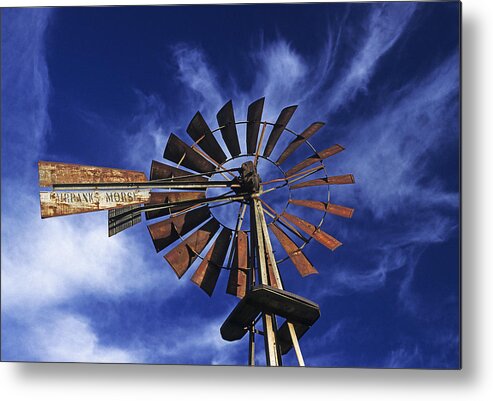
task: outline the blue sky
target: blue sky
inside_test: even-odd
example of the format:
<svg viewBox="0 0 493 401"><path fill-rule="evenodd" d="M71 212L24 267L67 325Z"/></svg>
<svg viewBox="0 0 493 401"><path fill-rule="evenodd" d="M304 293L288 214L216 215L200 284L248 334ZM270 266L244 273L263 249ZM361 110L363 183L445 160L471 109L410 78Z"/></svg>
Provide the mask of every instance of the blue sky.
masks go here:
<svg viewBox="0 0 493 401"><path fill-rule="evenodd" d="M287 105L299 104L289 126L297 132L316 120L327 124L311 141L320 150L338 142L347 149L326 163L331 175L354 173L357 185L331 188L332 202L357 208L352 220L329 216L323 228L345 244L333 253L315 243L309 243L307 254L321 274L301 279L289 261L280 266L287 289L320 303L322 316L300 343L309 366L458 368L459 358L459 3L437 3L292 5L3 9L2 21L2 360L225 364L246 364L247 342L227 343L220 338L219 327L238 300L224 293L227 277L224 273L211 299L190 281L193 267L180 281L155 251L144 223L108 239L106 213L40 220L36 164L42 159L149 171L151 159L160 160L170 131L184 137L187 124L198 109L214 128L216 112L232 98L237 116L245 116L250 101L266 96L264 116L272 122ZM313 222L316 214L298 208L296 213ZM295 365L294 355L288 355L285 363Z"/></svg>

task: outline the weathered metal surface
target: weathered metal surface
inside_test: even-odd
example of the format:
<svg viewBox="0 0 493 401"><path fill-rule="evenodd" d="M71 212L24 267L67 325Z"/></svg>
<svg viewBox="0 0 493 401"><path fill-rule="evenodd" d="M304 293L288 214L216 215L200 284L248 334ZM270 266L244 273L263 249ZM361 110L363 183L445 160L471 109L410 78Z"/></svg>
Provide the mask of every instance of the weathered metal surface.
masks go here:
<svg viewBox="0 0 493 401"><path fill-rule="evenodd" d="M286 233L273 222L270 226L271 231L272 231L296 268L302 277L313 274L317 274L318 272L295 243L292 241Z"/></svg>
<svg viewBox="0 0 493 401"><path fill-rule="evenodd" d="M148 205L163 205L176 202L188 201L205 199L205 192L152 192ZM147 211L146 214L146 219L148 220L168 215L171 213L177 212L191 206L191 204L181 206L176 206L157 210Z"/></svg>
<svg viewBox="0 0 493 401"><path fill-rule="evenodd" d="M300 146L310 138L317 132L325 125L323 122L316 122L311 124L311 125L289 144L279 157L276 163L280 165L285 162L286 159Z"/></svg>
<svg viewBox="0 0 493 401"><path fill-rule="evenodd" d="M202 176L198 176L190 177L193 173L153 160L151 166L150 176L150 180L171 179L171 178L175 181L198 182L207 182L208 178Z"/></svg>
<svg viewBox="0 0 493 401"><path fill-rule="evenodd" d="M233 264L230 271L226 292L239 298L243 298L245 296L247 284L248 252L248 234L244 231L238 231L237 238L233 246L234 255Z"/></svg>
<svg viewBox="0 0 493 401"><path fill-rule="evenodd" d="M297 164L286 172L286 176L288 177L298 172L315 163L325 159L338 153L345 149L340 145L337 144L333 146L319 152Z"/></svg>
<svg viewBox="0 0 493 401"><path fill-rule="evenodd" d="M167 253L164 257L173 269L179 278L181 278L198 256L204 249L215 234L219 228L219 223L214 217L206 223L173 249Z"/></svg>
<svg viewBox="0 0 493 401"><path fill-rule="evenodd" d="M298 106L294 105L283 109L278 117L276 122L271 132L265 148L263 154L266 158L270 156L282 133L289 122L291 118Z"/></svg>
<svg viewBox="0 0 493 401"><path fill-rule="evenodd" d="M353 174L345 174L347 175L334 176L321 178L307 181L295 184L290 186L290 189L296 189L308 187L328 185L334 185L353 184L355 181Z"/></svg>
<svg viewBox="0 0 493 401"><path fill-rule="evenodd" d="M293 224L320 243L325 246L331 250L334 250L342 244L342 243L330 235L320 229L300 218L296 216L290 214L286 212L281 213L281 217Z"/></svg>
<svg viewBox="0 0 493 401"><path fill-rule="evenodd" d="M305 298L281 289L276 289L270 286L260 284L256 286L239 302L223 324L221 328L221 334L222 338L228 341L233 341L241 339L246 333L249 325L261 312L280 316L294 323L299 323L310 326L320 317L320 309L317 304Z"/></svg>
<svg viewBox="0 0 493 401"><path fill-rule="evenodd" d="M182 165L192 170L204 173L204 175L211 176L211 171L214 171L215 167L211 162L207 160L197 152L180 139L174 134L170 134L164 153L163 157L180 165Z"/></svg>
<svg viewBox="0 0 493 401"><path fill-rule="evenodd" d="M109 168L54 162L38 161L39 183L40 187L48 187L53 185L62 184L104 183L115 183L138 182L143 182L147 180L145 174L137 171Z"/></svg>
<svg viewBox="0 0 493 401"><path fill-rule="evenodd" d="M280 284L278 283L277 278L274 271L274 268L269 258L266 258L267 267L269 280L269 284L273 287L276 288L280 288Z"/></svg>
<svg viewBox="0 0 493 401"><path fill-rule="evenodd" d="M149 232L153 241L156 251L159 252L180 238L180 235L184 235L204 222L211 216L210 210L206 207L201 207L190 211L150 225L148 227Z"/></svg>
<svg viewBox="0 0 493 401"><path fill-rule="evenodd" d="M325 211L332 214L341 216L347 218L351 218L354 212L353 208L343 206L319 201L303 200L292 199L288 202L295 205L311 208L318 210Z"/></svg>
<svg viewBox="0 0 493 401"><path fill-rule="evenodd" d="M232 231L228 229L224 228L219 234L217 238L193 275L191 281L196 284L210 296L212 295L223 266L231 239Z"/></svg>
<svg viewBox="0 0 493 401"><path fill-rule="evenodd" d="M226 145L230 153L233 157L238 156L241 152L237 131L235 123L235 117L232 102L231 100L225 104L217 114L217 119L219 127L221 127L221 134Z"/></svg>
<svg viewBox="0 0 493 401"><path fill-rule="evenodd" d="M133 212L130 211L140 208L140 205L132 205L134 206L129 206L118 209L112 209L108 211L108 236L110 237L131 227L141 222L141 212L137 211Z"/></svg>
<svg viewBox="0 0 493 401"><path fill-rule="evenodd" d="M265 98L260 98L248 106L247 119L248 120L247 127L246 139L247 145L247 153L252 154L256 152L258 136L260 124L261 121Z"/></svg>
<svg viewBox="0 0 493 401"><path fill-rule="evenodd" d="M101 210L114 209L131 205L147 203L150 198L150 190L98 190L94 191L84 191L74 192L60 191L40 192L41 217L44 218L97 211Z"/></svg>
<svg viewBox="0 0 493 401"><path fill-rule="evenodd" d="M197 145L214 160L220 164L226 161L227 158L221 147L216 140L209 127L200 112L197 112L187 128L187 132Z"/></svg>

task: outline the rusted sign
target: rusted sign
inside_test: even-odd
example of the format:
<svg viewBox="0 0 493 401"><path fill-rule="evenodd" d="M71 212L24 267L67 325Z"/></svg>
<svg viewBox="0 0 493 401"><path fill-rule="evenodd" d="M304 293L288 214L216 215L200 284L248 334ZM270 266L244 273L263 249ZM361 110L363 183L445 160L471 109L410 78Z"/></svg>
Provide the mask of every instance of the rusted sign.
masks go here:
<svg viewBox="0 0 493 401"><path fill-rule="evenodd" d="M333 146L319 152L304 160L293 167L286 172L286 176L289 177L297 172L302 170L311 165L321 160L323 160L340 152L345 149L340 145L337 144Z"/></svg>
<svg viewBox="0 0 493 401"><path fill-rule="evenodd" d="M150 190L95 190L91 191L79 191L75 192L61 191L40 191L41 217L44 218L97 211L102 210L113 209L138 204L144 204L148 202L150 198Z"/></svg>
<svg viewBox="0 0 493 401"><path fill-rule="evenodd" d="M39 183L40 187L48 187L53 185L62 184L118 183L139 182L144 182L147 180L145 174L137 171L89 166L75 164L52 162L38 161Z"/></svg>
<svg viewBox="0 0 493 401"><path fill-rule="evenodd" d="M331 250L334 250L342 244L342 243L327 233L316 227L310 223L296 216L283 212L281 215L282 218L293 224L316 240L320 243L325 246Z"/></svg>
<svg viewBox="0 0 493 401"><path fill-rule="evenodd" d="M331 185L335 185L352 184L355 182L354 176L351 174L346 174L344 175L327 177L311 180L304 182L296 184L290 186L290 189L296 189L315 186Z"/></svg>

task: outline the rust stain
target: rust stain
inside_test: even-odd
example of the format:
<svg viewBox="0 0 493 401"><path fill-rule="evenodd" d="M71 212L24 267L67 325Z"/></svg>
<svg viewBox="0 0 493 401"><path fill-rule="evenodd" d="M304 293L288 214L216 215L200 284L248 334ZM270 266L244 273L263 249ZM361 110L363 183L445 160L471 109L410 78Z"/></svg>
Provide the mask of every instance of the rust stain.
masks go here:
<svg viewBox="0 0 493 401"><path fill-rule="evenodd" d="M150 190L100 190L98 191L82 191L76 192L60 191L40 192L41 217L44 218L97 211L111 209L115 209L133 205L144 204L148 202L150 198Z"/></svg>
<svg viewBox="0 0 493 401"><path fill-rule="evenodd" d="M340 152L345 149L340 145L337 144L333 146L321 151L314 155L304 160L293 167L286 172L286 176L289 177L297 172L302 170L307 167L321 160L323 160Z"/></svg>
<svg viewBox="0 0 493 401"><path fill-rule="evenodd" d="M298 217L285 212L283 212L280 216L296 226L300 229L323 245L330 249L330 250L334 250L342 244L342 243L330 235L319 229L318 229L313 225Z"/></svg>
<svg viewBox="0 0 493 401"><path fill-rule="evenodd" d="M147 181L145 174L137 171L109 168L54 162L38 161L39 183L40 187L47 187L58 184L79 184L102 183L116 183L139 182L143 182Z"/></svg>
<svg viewBox="0 0 493 401"><path fill-rule="evenodd" d="M355 182L354 176L351 174L346 174L344 175L334 176L316 179L296 184L290 186L290 189L297 189L307 187L317 186L330 185L335 185L354 184Z"/></svg>
<svg viewBox="0 0 493 401"><path fill-rule="evenodd" d="M295 205L311 208L318 210L325 211L332 214L341 216L347 218L351 218L354 212L354 209L349 207L319 201L303 200L292 199L288 202Z"/></svg>
<svg viewBox="0 0 493 401"><path fill-rule="evenodd" d="M274 223L270 224L270 228L287 254L290 259L302 277L313 274L317 274L318 272L295 243L294 243L284 231Z"/></svg>

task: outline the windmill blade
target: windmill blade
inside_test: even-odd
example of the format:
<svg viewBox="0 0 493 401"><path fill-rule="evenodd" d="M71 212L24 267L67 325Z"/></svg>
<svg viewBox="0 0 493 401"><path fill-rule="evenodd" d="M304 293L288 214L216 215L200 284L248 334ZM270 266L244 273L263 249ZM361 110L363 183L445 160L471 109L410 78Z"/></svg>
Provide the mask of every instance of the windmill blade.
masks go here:
<svg viewBox="0 0 493 401"><path fill-rule="evenodd" d="M210 211L208 207L201 207L162 221L148 226L148 229L157 253L159 252L167 247L184 235L201 224L208 219L211 215Z"/></svg>
<svg viewBox="0 0 493 401"><path fill-rule="evenodd" d="M152 205L163 205L176 202L189 201L196 200L205 199L205 192L151 192L150 202L147 204ZM146 219L149 220L168 215L185 209L191 206L189 205L185 205L181 206L177 206L156 210L146 211Z"/></svg>
<svg viewBox="0 0 493 401"><path fill-rule="evenodd" d="M288 212L282 212L281 217L293 224L320 243L325 246L331 250L334 250L342 244L342 243L330 235L319 229L313 225L298 217L287 213Z"/></svg>
<svg viewBox="0 0 493 401"><path fill-rule="evenodd" d="M182 165L192 170L204 173L204 175L211 176L210 171L214 171L215 167L212 163L207 160L197 152L180 139L174 134L170 134L164 153L163 157L180 165Z"/></svg>
<svg viewBox="0 0 493 401"><path fill-rule="evenodd" d="M296 110L298 106L294 105L285 108L282 110L271 132L265 148L263 154L265 157L269 157L278 141L280 136L289 122L292 116Z"/></svg>
<svg viewBox="0 0 493 401"><path fill-rule="evenodd" d="M199 182L204 182L208 181L208 178L201 176L197 175L193 177L190 177L191 173L187 171L153 160L151 164L150 180L171 179L176 181Z"/></svg>
<svg viewBox="0 0 493 401"><path fill-rule="evenodd" d="M274 234L296 268L302 277L313 274L317 274L318 272L295 243L294 243L284 231L273 222L269 227Z"/></svg>
<svg viewBox="0 0 493 401"><path fill-rule="evenodd" d="M340 152L345 149L340 145L337 144L320 152L318 152L312 156L299 163L286 172L286 174L288 177L294 174L319 161L323 160Z"/></svg>
<svg viewBox="0 0 493 401"><path fill-rule="evenodd" d="M196 284L210 296L212 295L223 266L231 239L232 233L231 229L223 228L217 238L193 275L191 281Z"/></svg>
<svg viewBox="0 0 493 401"><path fill-rule="evenodd" d="M187 129L187 132L197 145L214 160L219 164L221 164L225 162L227 158L221 147L216 140L209 127L200 112L197 112L191 121Z"/></svg>
<svg viewBox="0 0 493 401"><path fill-rule="evenodd" d="M221 127L221 134L225 143L227 146L230 153L233 157L237 156L241 153L235 121L234 112L232 102L231 100L225 104L217 114L217 119L219 127Z"/></svg>
<svg viewBox="0 0 493 401"><path fill-rule="evenodd" d="M327 203L319 201L304 200L290 199L288 202L295 205L300 206L306 207L327 212L336 215L347 218L351 218L354 212L353 208L343 206L330 203Z"/></svg>
<svg viewBox="0 0 493 401"><path fill-rule="evenodd" d="M247 132L246 136L247 146L247 153L254 154L256 151L259 129L263 111L264 103L265 98L262 97L251 104L248 109L247 118L248 121L247 126Z"/></svg>
<svg viewBox="0 0 493 401"><path fill-rule="evenodd" d="M48 187L60 184L78 184L101 183L115 183L138 182L143 182L147 181L145 174L137 171L100 167L54 162L38 161L39 183L39 187Z"/></svg>
<svg viewBox="0 0 493 401"><path fill-rule="evenodd" d="M325 125L322 121L313 123L287 146L287 147L283 152L278 159L276 163L279 165L283 164L288 157L300 146L316 133L321 128Z"/></svg>
<svg viewBox="0 0 493 401"><path fill-rule="evenodd" d="M141 222L141 212L137 211L133 213L130 211L140 208L140 205L135 205L133 206L129 206L118 209L112 209L108 211L108 236L110 237L116 234Z"/></svg>
<svg viewBox="0 0 493 401"><path fill-rule="evenodd" d="M231 268L226 292L239 298L243 298L246 294L248 261L248 234L244 231L239 231L236 240L233 244L234 257L233 261L233 265Z"/></svg>
<svg viewBox="0 0 493 401"><path fill-rule="evenodd" d="M173 269L179 278L181 278L192 264L200 253L202 252L219 228L219 222L214 218L212 218L182 242L166 254L164 257Z"/></svg>
<svg viewBox="0 0 493 401"><path fill-rule="evenodd" d="M290 189L296 189L308 187L328 185L337 185L350 184L354 184L355 182L354 176L351 174L345 174L347 175L334 176L321 178L295 184L290 186Z"/></svg>

